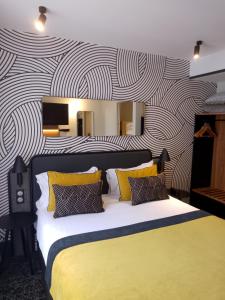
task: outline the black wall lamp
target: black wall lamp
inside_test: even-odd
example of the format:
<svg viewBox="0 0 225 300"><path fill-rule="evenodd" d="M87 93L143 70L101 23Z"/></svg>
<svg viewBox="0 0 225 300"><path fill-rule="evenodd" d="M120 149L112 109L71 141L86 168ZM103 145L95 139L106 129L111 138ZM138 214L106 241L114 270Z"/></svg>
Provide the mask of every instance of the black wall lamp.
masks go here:
<svg viewBox="0 0 225 300"><path fill-rule="evenodd" d="M26 166L22 157L21 156L17 156L15 160L14 164L12 168L9 172L9 192L10 208L10 212L15 213L13 212L18 212L31 211L31 207L32 207L30 199L30 172L29 167Z"/></svg>
<svg viewBox="0 0 225 300"><path fill-rule="evenodd" d="M47 19L45 14L47 13L47 8L43 6L39 6L39 11L40 15L36 21L35 22L35 27L38 31L43 32L45 30L45 26L46 20Z"/></svg>
<svg viewBox="0 0 225 300"><path fill-rule="evenodd" d="M23 173L27 172L27 168L21 156L17 156L15 160L15 162L12 169L12 172L17 174L17 184L18 186L22 186L23 184Z"/></svg>
<svg viewBox="0 0 225 300"><path fill-rule="evenodd" d="M200 56L200 46L201 46L203 42L201 41L197 41L195 46L194 49L194 53L193 57L194 59L198 59Z"/></svg>
<svg viewBox="0 0 225 300"><path fill-rule="evenodd" d="M158 168L158 172L160 173L164 171L165 166L165 162L166 162L170 161L170 157L168 152L164 147L159 157Z"/></svg>

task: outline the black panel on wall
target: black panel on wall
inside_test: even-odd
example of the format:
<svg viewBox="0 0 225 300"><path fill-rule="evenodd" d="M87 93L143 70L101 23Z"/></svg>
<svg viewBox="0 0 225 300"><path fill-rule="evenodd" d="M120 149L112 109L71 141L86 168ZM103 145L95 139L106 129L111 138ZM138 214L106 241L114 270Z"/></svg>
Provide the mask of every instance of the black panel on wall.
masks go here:
<svg viewBox="0 0 225 300"><path fill-rule="evenodd" d="M207 138L201 138L195 139L194 146L193 159L192 170L191 187L194 188L206 187L210 186L211 180L212 159L213 153L213 138L205 137Z"/></svg>
<svg viewBox="0 0 225 300"><path fill-rule="evenodd" d="M214 139L209 137L203 137L201 138L194 138L193 153L192 165L192 169L191 188L207 187L211 185L211 172L212 168L213 150ZM209 123L211 128L215 133L215 119L216 119L215 115L200 115L195 115L195 121L194 132L198 132L205 123Z"/></svg>
<svg viewBox="0 0 225 300"><path fill-rule="evenodd" d="M4 29L0 31L0 88L1 98L0 109L1 113L0 132L0 174L1 178L0 185L1 190L0 209L0 214L8 213L7 173L18 153L28 162L33 155L39 153L68 153L76 151L100 151L151 148L154 156L159 154L164 147L168 149L171 159L166 168L168 186L185 190L189 190L192 150L194 114L200 112L205 99L216 92L214 84L189 80L189 62L181 59L172 59L158 55L147 54L78 42L54 37L41 36ZM146 103L145 124L144 135L137 137L88 137L66 138L47 138L42 136L41 100L43 95L97 99L126 100L140 101Z"/></svg>

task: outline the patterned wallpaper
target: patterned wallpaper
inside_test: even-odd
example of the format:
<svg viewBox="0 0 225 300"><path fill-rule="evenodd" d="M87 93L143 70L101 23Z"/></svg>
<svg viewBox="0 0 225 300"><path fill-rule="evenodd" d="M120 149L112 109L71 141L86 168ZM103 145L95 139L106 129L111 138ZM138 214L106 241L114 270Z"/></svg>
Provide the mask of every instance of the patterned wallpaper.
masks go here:
<svg viewBox="0 0 225 300"><path fill-rule="evenodd" d="M200 112L204 101L207 97L215 93L215 84L188 80L190 62L179 59L173 59L157 55L148 54L85 43L59 38L42 36L3 29L0 33L0 94L1 98L0 109L0 197L0 215L8 212L7 172L12 167L15 157L20 153L27 163L33 155L40 153L66 153L75 152L150 148L154 155L159 155L162 149L167 148L172 160L166 165L167 185L179 189L188 190L190 180L193 130L194 114ZM146 103L145 124L145 130L143 136L109 137L44 138L41 132L42 123L41 108L41 100L43 95L96 99L127 100L140 101Z"/></svg>

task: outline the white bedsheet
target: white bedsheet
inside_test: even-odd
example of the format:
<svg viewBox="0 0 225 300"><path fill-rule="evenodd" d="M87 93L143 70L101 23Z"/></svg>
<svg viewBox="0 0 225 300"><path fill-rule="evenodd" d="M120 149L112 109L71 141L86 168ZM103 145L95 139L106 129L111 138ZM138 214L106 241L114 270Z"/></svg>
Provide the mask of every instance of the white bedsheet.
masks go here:
<svg viewBox="0 0 225 300"><path fill-rule="evenodd" d="M37 224L37 239L45 262L46 264L49 250L52 244L59 239L71 235L113 228L137 223L171 216L193 211L198 209L170 196L170 199L145 203L140 205L134 206L131 205L130 201L120 201L107 195L103 195L103 197L105 212L101 213L70 216L59 218L53 218L53 212L49 212L45 209L40 209L36 212L38 217Z"/></svg>

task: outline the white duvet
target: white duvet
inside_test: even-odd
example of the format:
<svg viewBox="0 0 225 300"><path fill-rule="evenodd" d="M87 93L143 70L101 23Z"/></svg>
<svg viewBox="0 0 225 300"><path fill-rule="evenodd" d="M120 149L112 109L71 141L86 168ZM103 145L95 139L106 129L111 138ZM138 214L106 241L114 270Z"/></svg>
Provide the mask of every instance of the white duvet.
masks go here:
<svg viewBox="0 0 225 300"><path fill-rule="evenodd" d="M170 196L170 198L166 200L156 201L142 204L135 206L131 205L130 201L120 201L107 195L103 195L104 207L105 211L102 213L76 215L53 219L53 212L49 212L45 209L41 209L37 210L37 214L38 218L37 223L37 239L45 262L46 264L49 250L52 244L57 240L66 236L112 228L119 227L146 221L151 220L168 217L193 211L198 209Z"/></svg>

